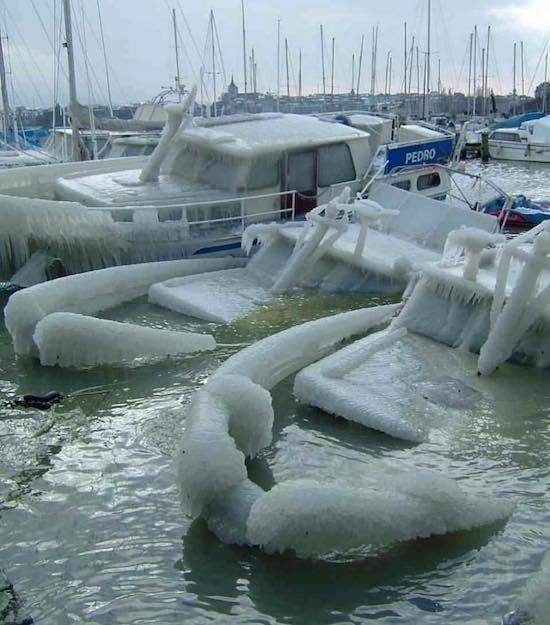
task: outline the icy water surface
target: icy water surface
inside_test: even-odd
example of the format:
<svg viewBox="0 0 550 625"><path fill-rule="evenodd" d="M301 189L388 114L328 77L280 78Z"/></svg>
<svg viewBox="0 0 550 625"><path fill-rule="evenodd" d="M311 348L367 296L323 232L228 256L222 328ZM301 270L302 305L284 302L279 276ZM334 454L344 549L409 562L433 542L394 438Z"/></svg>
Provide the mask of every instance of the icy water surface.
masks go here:
<svg viewBox="0 0 550 625"><path fill-rule="evenodd" d="M498 625L501 615L511 609L550 545L550 394L549 373L516 367L502 367L492 381L502 392L502 413L498 419L480 410L474 422L453 430L453 435L441 442L412 445L297 404L291 396L292 378L274 388L275 442L248 469L261 485L320 472L336 476L368 471L369 463L382 458L437 471L517 503L509 522L479 530L405 543L359 562L308 562L289 556L268 556L256 550L223 545L200 522L192 523L181 513L172 457L185 420L185 408L194 392L220 363L245 344L298 322L361 306L388 303L382 298L320 296L313 294L283 298L280 304L227 327L199 323L152 307L142 301L110 311L106 317L160 327L213 332L219 342L231 345L220 350L140 368L102 367L80 373L43 368L31 359L15 359L7 331L0 327L0 400L27 392L42 393L55 389L70 396L49 413L0 407L0 563L22 604L21 616L30 614L37 625L221 623L341 624L345 623ZM550 199L550 168L493 161L483 170L502 179L507 190ZM0 575L0 616L13 595L2 591Z"/></svg>
<svg viewBox="0 0 550 625"><path fill-rule="evenodd" d="M514 514L507 524L407 543L359 562L307 562L288 556L268 556L254 549L230 547L219 542L200 522L192 523L181 513L172 456L185 420L185 407L193 392L236 347L141 368L100 368L79 373L42 368L30 359L15 359L7 333L0 332L0 382L4 399L19 393L59 390L70 397L49 413L3 408L0 417L0 568L5 570L25 610L38 625L61 625L78 622L109 624L235 623L438 623L498 624L542 559L550 540L549 482L549 389L548 373L505 366L493 383L506 386L507 416L495 422L483 414L445 443L412 445L296 404L291 395L292 380L283 381L273 392L276 415L274 444L249 466L251 472L263 485L320 471L337 475L368 470L369 462L385 458L436 470L485 488L496 496L517 501ZM140 302L110 311L108 317L164 327L213 331L220 343L247 343L297 322L359 306L386 303L383 299L310 295L289 296L276 306L225 328L193 322ZM70 395L94 386L93 394Z"/></svg>
<svg viewBox="0 0 550 625"><path fill-rule="evenodd" d="M467 170L491 178L500 185L503 190L511 194L522 194L533 200L550 200L550 165L542 163L524 163L512 161L493 161L483 164L478 160L466 161Z"/></svg>

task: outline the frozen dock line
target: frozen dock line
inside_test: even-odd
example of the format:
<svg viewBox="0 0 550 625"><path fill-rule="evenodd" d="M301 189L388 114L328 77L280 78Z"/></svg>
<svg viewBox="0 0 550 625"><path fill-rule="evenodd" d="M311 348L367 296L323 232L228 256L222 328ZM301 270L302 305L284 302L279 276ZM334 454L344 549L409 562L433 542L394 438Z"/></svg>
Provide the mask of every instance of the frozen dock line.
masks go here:
<svg viewBox="0 0 550 625"><path fill-rule="evenodd" d="M271 442L274 416L269 389L289 375L326 355L335 344L353 335L361 334L390 319L399 309L398 304L354 311L306 323L259 341L228 359L195 395L190 406L178 456L179 480L184 508L191 516L206 518L210 529L224 542L261 547L268 552L294 550L299 557L320 557L330 552L382 547L400 541L484 525L507 517L511 507L463 492L452 480L427 473L388 473L387 466L368 476L363 482L351 484L335 481L328 484L313 480L286 481L265 492L248 478L245 458L254 456Z"/></svg>
<svg viewBox="0 0 550 625"><path fill-rule="evenodd" d="M47 315L37 324L33 338L38 350L41 365L80 368L108 364L122 364L141 359L148 362L165 357L215 349L216 343L213 336L184 332L155 329L76 314L60 312Z"/></svg>
<svg viewBox="0 0 550 625"><path fill-rule="evenodd" d="M115 267L69 276L36 285L12 294L4 311L6 327L10 333L16 354L32 354L34 349L33 334L37 323L47 315L57 312L70 312L84 314L93 314L116 306L146 294L150 286L156 282L182 276L242 266L244 260L236 258L190 259L139 264Z"/></svg>

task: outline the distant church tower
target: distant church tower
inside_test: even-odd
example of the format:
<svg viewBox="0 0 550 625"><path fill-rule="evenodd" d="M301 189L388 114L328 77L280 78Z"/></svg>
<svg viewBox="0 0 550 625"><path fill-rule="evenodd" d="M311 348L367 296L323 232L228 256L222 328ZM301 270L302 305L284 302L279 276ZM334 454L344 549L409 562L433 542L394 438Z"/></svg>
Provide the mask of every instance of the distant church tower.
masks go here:
<svg viewBox="0 0 550 625"><path fill-rule="evenodd" d="M230 84L228 85L227 92L229 99L232 100L236 99L238 95L238 88L234 82L233 76L232 76Z"/></svg>

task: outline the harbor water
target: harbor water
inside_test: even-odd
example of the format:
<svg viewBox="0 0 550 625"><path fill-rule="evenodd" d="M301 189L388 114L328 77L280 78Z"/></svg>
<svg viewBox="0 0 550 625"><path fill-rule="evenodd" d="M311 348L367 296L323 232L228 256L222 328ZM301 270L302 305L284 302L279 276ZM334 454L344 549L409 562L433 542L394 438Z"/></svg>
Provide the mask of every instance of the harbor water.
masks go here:
<svg viewBox="0 0 550 625"><path fill-rule="evenodd" d="M481 408L472 422L456 424L437 442L410 444L297 404L292 395L292 379L284 380L273 391L275 419L273 444L249 464L249 473L262 486L300 477L368 475L369 465L382 459L399 466L433 470L515 504L508 521L476 530L412 541L349 562L336 557L317 561L300 560L291 554L268 555L258 550L224 545L200 521L192 522L181 511L173 458L192 394L225 359L249 343L297 323L349 309L396 301L381 297L305 294L284 296L277 303L227 327L201 323L138 301L107 312L103 317L155 327L210 332L226 346L216 351L174 359L146 367L100 367L80 372L41 367L33 358L15 358L7 330L0 328L0 566L13 586L21 615L30 615L37 625L217 623L338 624L349 623L498 625L501 615L513 609L530 577L537 571L550 543L550 389L548 372L506 364L491 379L503 410L487 413ZM491 162L488 166L470 165L500 179L507 190L539 199L550 198L550 168ZM67 398L48 412L10 407L8 402L20 393L43 393L56 389ZM7 596L0 592L0 616Z"/></svg>

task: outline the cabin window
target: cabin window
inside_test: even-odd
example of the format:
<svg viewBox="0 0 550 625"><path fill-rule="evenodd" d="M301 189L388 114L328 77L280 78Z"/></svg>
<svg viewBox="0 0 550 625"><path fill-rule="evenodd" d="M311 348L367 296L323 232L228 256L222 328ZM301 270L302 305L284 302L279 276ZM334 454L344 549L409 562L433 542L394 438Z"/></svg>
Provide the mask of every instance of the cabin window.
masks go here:
<svg viewBox="0 0 550 625"><path fill-rule="evenodd" d="M250 167L246 187L249 190L266 189L264 188L275 187L279 185L280 169L281 169L280 160L275 157L265 156L261 156L254 159L250 162Z"/></svg>
<svg viewBox="0 0 550 625"><path fill-rule="evenodd" d="M441 184L441 179L439 173L433 172L434 173L425 174L418 177L417 182L417 190L421 191L437 187Z"/></svg>
<svg viewBox="0 0 550 625"><path fill-rule="evenodd" d="M327 187L336 184L355 180L356 176L355 168L348 144L341 143L322 147L319 150L319 187Z"/></svg>
<svg viewBox="0 0 550 625"><path fill-rule="evenodd" d="M407 179L399 181L392 183L391 187L392 186L406 191L409 191L411 186L411 181Z"/></svg>
<svg viewBox="0 0 550 625"><path fill-rule="evenodd" d="M521 142L519 134L515 133L494 132L490 137L493 140L502 141L517 142Z"/></svg>

